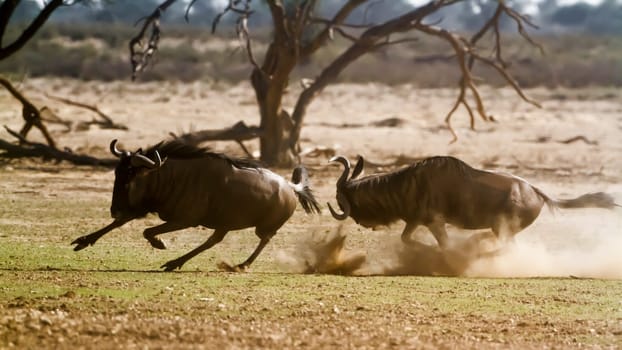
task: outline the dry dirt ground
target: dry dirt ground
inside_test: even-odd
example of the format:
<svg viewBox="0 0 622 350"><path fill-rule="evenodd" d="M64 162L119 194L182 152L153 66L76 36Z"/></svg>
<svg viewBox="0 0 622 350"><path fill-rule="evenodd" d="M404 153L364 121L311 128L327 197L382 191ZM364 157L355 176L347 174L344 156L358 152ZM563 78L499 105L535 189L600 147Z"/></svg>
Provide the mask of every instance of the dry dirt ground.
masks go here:
<svg viewBox="0 0 622 350"><path fill-rule="evenodd" d="M209 296L185 302L186 292L168 286L160 293L182 307L183 313L139 298L120 303L111 295L83 297L79 289L135 290L140 283L131 272L156 270L162 255L148 255L145 265L133 260L118 268L113 255L102 252L94 261L64 269L44 263L30 265L4 256L0 281L54 281L76 287L51 295L26 295L12 299L0 308L0 348L20 347L145 348L438 348L507 348L619 347L622 343L622 302L620 281L622 277L622 211L587 210L541 214L537 221L518 236L516 245L497 258L470 262L459 270L460 278L420 277L316 277L312 280L292 278L302 271L327 269L327 243L345 244L344 250L332 249L333 256L357 266L347 271L362 275L429 275L442 257L435 249L420 251L416 256L400 247L401 223L376 231L366 230L348 220L340 227L325 210L321 217L307 217L297 212L243 278L216 271L217 260L241 260L257 241L236 236L191 261L183 270L199 271L198 275L178 274L180 279L232 288L223 304ZM321 202L334 201L334 184L342 168L327 163L334 153L354 159L358 153L370 161L367 173L395 168L382 165L433 155L453 155L477 167L513 172L557 198L573 197L587 191L609 191L622 200L622 92L614 89L557 90L531 89L526 92L543 105L541 109L523 102L511 90L482 87L483 98L495 122L476 121L476 131L470 131L468 118L462 110L452 119L460 141L450 144L451 137L442 120L454 101L457 90L431 90L370 84L330 86L309 108L302 135L303 163L309 168L313 188ZM116 137L126 150L151 145L174 133L230 126L241 119L251 126L258 122L252 91L245 85L157 83L140 84L83 82L36 78L18 87L36 102L53 108L63 118L77 122L91 120L89 112L45 99L43 91L97 105L117 122L128 125L129 131L92 129L64 134L60 126L52 127L58 143L80 153L109 157L108 144ZM0 161L0 199L5 202L0 219L3 228L44 226L51 206L74 201L87 204L79 223L54 218L55 225L70 228L60 239L2 234L3 245L30 240L55 243L68 259L80 259L105 247L116 253L127 243L138 252L147 249L139 232L148 224L134 224L122 234L114 232L77 256L65 246L71 239L108 224L108 207L114 175L111 170L83 169L31 160L25 161ZM434 306L434 300L472 294L482 306L494 294L515 298L508 287L525 288L517 298L532 306L559 293L557 303L606 305L612 317L598 321L585 321L581 315L528 314L519 320L503 316L507 310L476 312L451 311L459 306ZM0 92L0 123L17 131L21 125L19 105L4 92ZM97 263L120 271L109 285L93 278L88 271L98 271ZM168 245L200 241L206 231L163 237ZM247 291L250 285L260 290L291 289L291 301ZM235 143L217 142L209 145L218 151L242 155ZM10 201L21 203L32 199L38 206L12 211ZM556 292L541 296L536 287L550 283ZM424 229L416 233L421 242L434 243ZM284 105L291 107L298 91L294 86ZM451 235L459 242L469 234L452 230ZM421 287L410 296L393 291ZM289 178L291 169L274 169ZM246 143L251 152L258 149L256 142ZM232 258L237 244L245 248ZM11 137L2 129L0 136L8 141ZM372 288L374 296L360 292ZM555 277L545 283L540 277ZM234 308L226 302L239 301ZM368 303L356 297L374 299ZM152 216L147 223L158 223ZM35 130L30 137L40 138Z"/></svg>

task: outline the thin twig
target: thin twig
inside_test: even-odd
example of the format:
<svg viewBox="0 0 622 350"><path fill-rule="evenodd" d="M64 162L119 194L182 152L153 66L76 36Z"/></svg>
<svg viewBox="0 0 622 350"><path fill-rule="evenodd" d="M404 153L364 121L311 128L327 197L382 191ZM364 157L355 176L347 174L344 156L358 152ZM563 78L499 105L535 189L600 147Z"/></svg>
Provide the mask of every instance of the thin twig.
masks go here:
<svg viewBox="0 0 622 350"><path fill-rule="evenodd" d="M177 1L175 0L166 0L155 9L152 14L144 18L144 22L138 34L129 41L130 59L132 66L132 80L135 80L136 76L146 68L154 54L157 52L161 33L160 28L160 18L163 12L174 3ZM146 47L142 50L138 50L138 48L143 47L142 41L149 26L151 26L151 34Z"/></svg>
<svg viewBox="0 0 622 350"><path fill-rule="evenodd" d="M86 109L92 111L101 117L104 120L100 122L95 121L87 124L97 124L104 128L109 129L113 129L128 130L128 127L124 125L115 123L110 117L99 109L96 105L92 105L62 97L51 95L45 92L45 96L49 98L69 105Z"/></svg>

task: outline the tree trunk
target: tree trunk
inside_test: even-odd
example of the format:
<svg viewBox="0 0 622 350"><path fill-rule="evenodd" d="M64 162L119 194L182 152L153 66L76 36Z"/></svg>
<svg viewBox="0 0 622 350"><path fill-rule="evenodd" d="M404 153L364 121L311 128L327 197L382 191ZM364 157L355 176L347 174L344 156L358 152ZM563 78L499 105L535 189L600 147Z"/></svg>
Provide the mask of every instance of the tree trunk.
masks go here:
<svg viewBox="0 0 622 350"><path fill-rule="evenodd" d="M288 84L289 76L296 63L296 58L289 51L285 45L281 46L274 42L269 48L261 68L256 67L251 74L251 83L255 92L259 108L261 133L260 142L261 161L271 166L281 166L288 167L294 164L296 158L290 146L289 134L292 128L291 116L282 108L282 99Z"/></svg>

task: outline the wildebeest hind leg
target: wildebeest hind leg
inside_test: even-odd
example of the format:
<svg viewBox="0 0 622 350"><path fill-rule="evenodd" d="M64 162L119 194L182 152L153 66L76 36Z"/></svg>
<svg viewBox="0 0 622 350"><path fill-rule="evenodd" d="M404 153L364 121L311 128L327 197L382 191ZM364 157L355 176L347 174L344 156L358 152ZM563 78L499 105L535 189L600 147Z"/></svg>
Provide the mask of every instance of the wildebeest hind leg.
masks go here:
<svg viewBox="0 0 622 350"><path fill-rule="evenodd" d="M268 234L260 235L260 241L258 245L249 258L245 261L237 266L236 269L238 271L244 271L247 267L251 265L267 244L274 235L277 232L275 232Z"/></svg>
<svg viewBox="0 0 622 350"><path fill-rule="evenodd" d="M145 229L142 235L148 240L152 247L159 249L166 249L165 245L160 239L155 237L156 236L163 233L170 232L183 229L189 227L188 225L171 222L165 222L163 224Z"/></svg>
<svg viewBox="0 0 622 350"><path fill-rule="evenodd" d="M207 241L188 253L176 259L169 261L161 266L166 271L170 271L181 268L185 263L193 257L206 250L210 248L221 241L224 237L228 231L226 230L215 230L211 236L209 237Z"/></svg>
<svg viewBox="0 0 622 350"><path fill-rule="evenodd" d="M488 257L493 256L499 252L499 248L501 244L496 234L491 230L489 231L477 232L470 235L467 239L460 243L460 250L469 257L472 258Z"/></svg>

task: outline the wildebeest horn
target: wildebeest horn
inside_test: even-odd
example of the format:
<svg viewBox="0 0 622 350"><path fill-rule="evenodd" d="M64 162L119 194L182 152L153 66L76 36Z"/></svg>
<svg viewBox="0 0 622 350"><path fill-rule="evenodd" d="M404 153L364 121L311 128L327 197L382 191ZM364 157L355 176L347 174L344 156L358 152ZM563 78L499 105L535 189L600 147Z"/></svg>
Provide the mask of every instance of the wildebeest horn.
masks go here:
<svg viewBox="0 0 622 350"><path fill-rule="evenodd" d="M118 140L117 139L113 139L110 145L110 150L113 155L120 158L124 153L124 152L119 151L116 146Z"/></svg>
<svg viewBox="0 0 622 350"><path fill-rule="evenodd" d="M340 220L345 220L350 214L351 209L348 201L342 193L338 192L337 195L337 200L341 208L343 209L343 213L340 214L335 211L330 204L331 203L327 203L327 205L331 214L335 219Z"/></svg>
<svg viewBox="0 0 622 350"><path fill-rule="evenodd" d="M132 166L143 166L152 169L159 168L163 163L159 154L157 150L153 153L155 153L155 161L154 161L143 155L138 153L136 153L132 156L131 161Z"/></svg>
<svg viewBox="0 0 622 350"><path fill-rule="evenodd" d="M328 161L333 162L339 162L344 166L344 170L337 183L337 200L340 206L343 210L342 214L337 213L332 207L329 203L327 203L329 210L334 218L338 220L345 220L350 214L350 204L341 191L341 189L345 186L350 170L350 163L346 157L340 156L335 156Z"/></svg>
<svg viewBox="0 0 622 350"><path fill-rule="evenodd" d="M358 158L358 160L353 170L351 175L350 180L356 179L363 171L364 165L364 161L363 157L359 155Z"/></svg>
<svg viewBox="0 0 622 350"><path fill-rule="evenodd" d="M338 162L342 164L344 166L344 170L337 183L337 187L342 187L346 183L350 170L350 163L348 159L342 156L335 156L330 159L329 162Z"/></svg>

